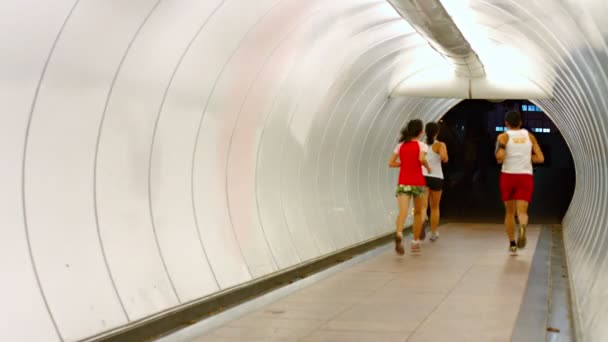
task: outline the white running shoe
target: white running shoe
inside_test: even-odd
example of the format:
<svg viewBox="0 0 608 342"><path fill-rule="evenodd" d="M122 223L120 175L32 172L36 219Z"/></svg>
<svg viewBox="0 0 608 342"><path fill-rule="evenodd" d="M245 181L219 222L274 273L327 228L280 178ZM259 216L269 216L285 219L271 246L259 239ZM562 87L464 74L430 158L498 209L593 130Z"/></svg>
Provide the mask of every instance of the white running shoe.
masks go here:
<svg viewBox="0 0 608 342"><path fill-rule="evenodd" d="M411 245L411 253L416 254L420 253L421 251L421 245L419 239L418 241L412 240Z"/></svg>
<svg viewBox="0 0 608 342"><path fill-rule="evenodd" d="M431 234L430 241L434 242L435 241L439 238L439 232L432 232Z"/></svg>

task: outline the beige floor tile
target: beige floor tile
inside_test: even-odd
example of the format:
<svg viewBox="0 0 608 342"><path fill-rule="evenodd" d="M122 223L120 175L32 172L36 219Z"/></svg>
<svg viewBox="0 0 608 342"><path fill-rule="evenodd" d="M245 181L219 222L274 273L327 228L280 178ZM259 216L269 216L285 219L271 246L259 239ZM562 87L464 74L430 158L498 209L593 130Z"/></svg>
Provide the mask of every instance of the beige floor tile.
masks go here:
<svg viewBox="0 0 608 342"><path fill-rule="evenodd" d="M470 294L488 296L522 296L526 286L526 279L521 279L495 280L479 278L469 278L461 281L452 291L452 295L465 295Z"/></svg>
<svg viewBox="0 0 608 342"><path fill-rule="evenodd" d="M333 318L330 322L337 325L358 325L362 327L368 326L370 323L376 326L382 326L385 330L398 331L413 331L437 306L442 300L444 295L436 293L418 293L414 296L410 297L405 296L397 299L392 300L380 297L356 305Z"/></svg>
<svg viewBox="0 0 608 342"><path fill-rule="evenodd" d="M465 276L463 280L472 279L486 279L490 281L510 280L519 279L527 280L531 264L530 262L514 258L512 259L507 259L504 263L495 265L476 265L472 266Z"/></svg>
<svg viewBox="0 0 608 342"><path fill-rule="evenodd" d="M376 302L380 303L387 302L391 302L395 301L400 302L406 301L419 296L420 295L427 295L431 294L438 295L442 297L446 295L447 291L430 288L411 288L391 286L392 287L385 287L361 299L358 303L372 303Z"/></svg>
<svg viewBox="0 0 608 342"><path fill-rule="evenodd" d="M439 326L431 330L417 331L410 336L407 340L407 342L510 342L510 338L511 332L498 330L485 332L473 331L458 327L455 329L447 329L443 326Z"/></svg>
<svg viewBox="0 0 608 342"><path fill-rule="evenodd" d="M387 284L384 288L396 288L405 290L410 289L424 289L444 292L448 292L458 284L464 273L465 272L453 271L435 271L431 269L425 269L425 270L405 272L398 277Z"/></svg>
<svg viewBox="0 0 608 342"><path fill-rule="evenodd" d="M508 327L513 325L519 310L519 302L511 301L494 297L468 296L454 296L446 299L428 319L420 329L424 329L428 325L432 326L438 322L456 322L460 325L466 325L470 322L481 328L480 322L489 322L493 324L496 322L500 322Z"/></svg>
<svg viewBox="0 0 608 342"><path fill-rule="evenodd" d="M312 303L316 302L329 303L342 303L346 304L351 303L353 304L359 302L363 299L375 293L375 290L353 290L349 288L346 288L341 291L337 291L333 288L323 287L311 287L293 294L287 298L291 302L305 302Z"/></svg>
<svg viewBox="0 0 608 342"><path fill-rule="evenodd" d="M231 322L226 326L245 328L267 328L290 329L313 329L321 327L326 322L323 320L315 320L305 319L301 320L295 319L289 319L267 318L251 316L246 316Z"/></svg>
<svg viewBox="0 0 608 342"><path fill-rule="evenodd" d="M307 342L402 342L406 340L408 335L407 333L391 333L369 332L332 331L325 331L317 331L300 341Z"/></svg>
<svg viewBox="0 0 608 342"><path fill-rule="evenodd" d="M354 305L350 303L322 302L291 302L288 298L275 303L274 303L255 312L251 316L264 318L287 319L300 319L323 320L328 320L335 316L346 309Z"/></svg>
<svg viewBox="0 0 608 342"><path fill-rule="evenodd" d="M378 332L398 332L405 333L413 330L410 324L403 325L401 321L352 321L346 321L332 320L323 325L320 330L347 331L355 331ZM411 328L409 330L405 327Z"/></svg>
<svg viewBox="0 0 608 342"><path fill-rule="evenodd" d="M380 288L393 279L396 275L388 273L381 273L371 274L368 272L358 272L354 273L341 273L333 277L324 280L313 286L313 289L320 288L331 290L336 290L340 291L344 290L353 291L372 291Z"/></svg>
<svg viewBox="0 0 608 342"><path fill-rule="evenodd" d="M215 330L206 336L212 341L212 338L236 339L239 338L243 341L257 340L261 341L265 340L270 341L296 340L304 337L312 332L313 328L284 328L262 327L241 327L225 326Z"/></svg>

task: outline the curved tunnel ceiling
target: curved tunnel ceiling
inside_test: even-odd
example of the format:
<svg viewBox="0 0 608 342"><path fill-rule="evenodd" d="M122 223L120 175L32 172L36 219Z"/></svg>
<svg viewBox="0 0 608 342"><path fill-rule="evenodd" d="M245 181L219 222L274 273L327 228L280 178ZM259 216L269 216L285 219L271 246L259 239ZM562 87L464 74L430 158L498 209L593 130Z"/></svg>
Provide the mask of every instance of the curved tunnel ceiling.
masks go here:
<svg viewBox="0 0 608 342"><path fill-rule="evenodd" d="M433 70L440 85L450 66L385 1L377 0L235 0L183 1L137 0L130 1L84 0L71 1L11 0L0 2L1 31L0 80L1 111L0 176L0 257L6 276L1 297L2 340L78 340L123 327L244 283L391 231L394 217L393 189L395 174L385 166L401 126L410 118L437 119L460 100L438 88L433 97L398 96L398 87L407 77ZM444 6L484 64L487 72L516 76L551 94L550 98L536 100L561 130L575 158L577 184L572 204L564 221L577 327L582 340L595 341L607 337L608 301L598 300L605 297L607 252L606 231L606 123L608 83L608 28L603 22L608 10L605 1L442 0Z"/></svg>

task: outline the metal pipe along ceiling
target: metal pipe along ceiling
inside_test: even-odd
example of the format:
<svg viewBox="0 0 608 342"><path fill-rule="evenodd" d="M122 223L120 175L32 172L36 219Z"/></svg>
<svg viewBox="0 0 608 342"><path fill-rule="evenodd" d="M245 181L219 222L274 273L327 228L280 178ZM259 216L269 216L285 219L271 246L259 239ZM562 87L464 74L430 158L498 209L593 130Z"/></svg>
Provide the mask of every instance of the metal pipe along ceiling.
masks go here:
<svg viewBox="0 0 608 342"><path fill-rule="evenodd" d="M478 56L452 19L439 0L388 0L402 17L409 22L416 31L440 54L453 65L456 76L466 78L479 78L485 76L484 67Z"/></svg>
<svg viewBox="0 0 608 342"><path fill-rule="evenodd" d="M412 117L435 121L467 95L426 98L404 94L390 98L392 90L407 76L434 69L445 60L384 0L208 0L161 1L54 0L0 0L1 43L0 70L0 260L3 272L0 316L2 341L76 341L124 327L244 283L390 232L396 212L394 197L395 172L385 167L401 127ZM488 76L493 63L507 80L516 74L542 90L550 89L552 97L537 100L564 135L574 158L577 174L574 198L563 223L579 342L608 340L608 303L605 298L608 258L608 190L608 114L608 30L604 24L608 7L604 0L565 1L543 0L443 0L442 4L478 53ZM434 47L449 55L465 56L468 50L448 23L442 22L448 33L432 37L447 40L457 54ZM525 86L506 82L514 92ZM491 41L487 50L478 42ZM431 7L423 10L433 20Z"/></svg>

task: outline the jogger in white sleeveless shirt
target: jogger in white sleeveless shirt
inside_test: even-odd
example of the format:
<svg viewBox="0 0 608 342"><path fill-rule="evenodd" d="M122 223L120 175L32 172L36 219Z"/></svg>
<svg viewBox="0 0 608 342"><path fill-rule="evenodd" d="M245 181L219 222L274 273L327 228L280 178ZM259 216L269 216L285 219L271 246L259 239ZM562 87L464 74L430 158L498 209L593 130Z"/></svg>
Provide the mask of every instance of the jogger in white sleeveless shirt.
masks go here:
<svg viewBox="0 0 608 342"><path fill-rule="evenodd" d="M423 168L423 172L426 182L426 188L423 212L426 219L427 209L430 201L431 212L430 216L431 234L430 241L436 241L439 237L438 229L440 214L440 203L443 187L443 180L442 163L446 163L448 159L447 149L445 143L436 140L440 129L439 123L431 122L425 126L426 142L429 146L426 158L431 168L432 172L428 172Z"/></svg>
<svg viewBox="0 0 608 342"><path fill-rule="evenodd" d="M544 163L544 156L534 136L526 130L521 128L522 120L519 112L507 112L505 119L508 131L499 135L497 140L496 157L498 163L502 163L502 171L500 177L501 198L505 205L505 225L510 244L509 250L512 255L517 255L517 249L525 247L526 241L526 229L528 222L528 205L532 198L533 188L533 174L532 163ZM516 243L514 230L515 220L515 213L517 213L519 224L518 238Z"/></svg>

